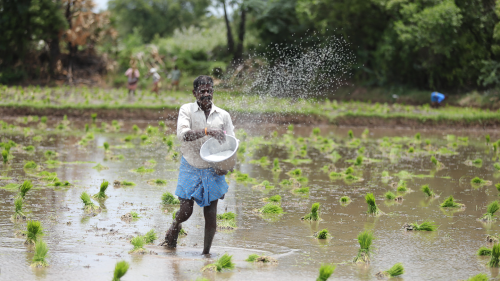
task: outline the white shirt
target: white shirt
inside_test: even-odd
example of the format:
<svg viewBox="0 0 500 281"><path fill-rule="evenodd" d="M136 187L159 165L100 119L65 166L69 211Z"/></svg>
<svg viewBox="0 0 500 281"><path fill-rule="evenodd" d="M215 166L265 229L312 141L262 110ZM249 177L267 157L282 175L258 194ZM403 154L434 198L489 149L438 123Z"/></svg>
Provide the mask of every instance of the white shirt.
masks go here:
<svg viewBox="0 0 500 281"><path fill-rule="evenodd" d="M199 139L192 141L185 141L184 136L189 130L220 129L226 132L227 135L234 136L234 127L230 116L228 112L212 104L211 110L207 119L204 112L195 101L194 103L185 104L180 108L177 126L177 136L181 143L181 152L188 163L195 168L208 168L210 167L209 163L203 160L200 156L200 150L203 143L208 140L212 136L205 136Z"/></svg>

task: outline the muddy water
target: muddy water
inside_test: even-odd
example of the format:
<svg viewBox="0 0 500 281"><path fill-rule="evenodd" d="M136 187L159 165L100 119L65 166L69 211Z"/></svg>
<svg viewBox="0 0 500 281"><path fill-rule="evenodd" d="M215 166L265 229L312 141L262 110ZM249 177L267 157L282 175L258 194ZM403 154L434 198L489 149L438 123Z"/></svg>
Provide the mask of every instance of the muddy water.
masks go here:
<svg viewBox="0 0 500 281"><path fill-rule="evenodd" d="M468 145L456 148L457 155L441 155L437 158L448 168L436 172L427 155L423 156L403 154L395 159L386 158L379 149L377 140L385 136L412 136L417 132L410 130L373 130L368 139L361 144L366 147L365 156L383 161L366 164L358 170L364 181L348 184L340 180L332 180L320 168L333 162L311 147L307 152L313 163L295 166L281 161L282 172L277 178L267 169L248 162L263 156L287 158L285 150L268 145L260 147L236 168L254 178L278 182L289 177L285 173L299 166L309 179L310 193L308 197L294 195L290 190L278 186L266 193L231 179L229 192L218 206L218 212L233 211L238 215L238 229L230 232L217 232L211 257L201 257L204 219L201 207L196 207L191 219L182 225L189 235L179 240L179 247L174 252L155 245L145 247L150 253L143 255L128 255L133 246L128 241L134 236L144 234L152 228L159 234L158 244L171 222L175 207L164 207L160 204L163 191L175 192L179 162L166 159L166 146L158 144L141 146L136 138L134 148L117 148L124 134L95 133L95 139L84 148L75 146L82 135L46 133L41 143L35 143L21 135L1 134L23 145L33 144L36 148L35 154L14 152L13 164L0 166L0 175L14 180L1 180L0 185L28 178L34 180L36 188L28 193L23 207L29 217L42 221L45 231L44 239L49 245L48 269L33 269L29 267L33 254L32 248L23 245L24 239L14 236L15 230L23 230L26 223L12 223L9 217L14 213L13 198L15 193L0 188L0 280L111 280L116 261L127 260L132 265L123 280L194 280L201 276L214 280L316 280L320 263L337 263L332 280L375 280L377 271L389 269L396 262L402 262L407 272L397 280L461 280L482 272L496 278L498 271L485 266L487 260L474 254L481 245L488 245L484 236L500 232L500 221L487 225L476 220L486 212L485 205L499 197L494 185L474 189L469 182L475 175L495 183L500 182L500 173L494 170L493 163L499 162L483 141L484 137L480 132L465 132L422 131L422 139L429 139L435 147L447 146L446 133L469 137ZM72 183L72 187L52 188L25 173L23 163L29 159L41 164L45 159L43 154L48 149L59 153L57 160L64 162L59 167L43 169L57 173L59 179ZM416 174L434 176L408 179L408 187L416 191L405 195L401 205L386 201L382 195L392 188L380 178L383 170L389 171L391 176L403 170ZM348 128L321 127L323 135L334 135L339 146L335 149L343 157L334 164L341 171L352 164L345 161L357 158L357 148L344 147ZM102 180L109 180L108 199L99 203L104 211L96 216L85 216L80 198L82 190L95 195ZM351 263L359 248L356 237L362 230L373 230L376 237L371 264L357 265ZM265 204L261 199L279 193L283 198L282 207L286 213L276 220L265 220L253 211ZM236 270L217 274L200 272L201 268L226 252L235 256ZM438 232L405 232L401 228L404 223L428 220L434 220L439 226ZM278 259L279 265L261 266L243 261L251 253L265 253ZM379 217L367 216L364 197L367 192L373 192L384 215ZM313 224L300 221L315 201L321 203L321 221ZM439 204L450 194L466 206L466 210L454 212L440 208ZM142 175L130 172L150 159L156 159L155 172ZM324 243L313 238L313 233L326 227L334 237ZM109 141L113 155L123 154L124 161L107 160L102 144ZM268 135L276 128L246 126L250 135ZM433 200L426 198L419 188L428 183L441 197ZM131 211L139 212L140 219L130 222L121 221L120 217ZM157 178L168 179L168 184L162 187L150 186L146 181ZM113 180L127 180L137 183L132 187L112 187ZM313 127L296 126L296 136L309 136ZM484 160L482 167L467 166L463 162L477 158ZM339 198L347 194L353 201L345 207L339 203ZM91 168L98 163L108 166L108 170L98 171ZM63 164L76 161L90 161L96 163ZM363 129L355 129L354 134L359 137ZM279 127L279 136L286 130Z"/></svg>

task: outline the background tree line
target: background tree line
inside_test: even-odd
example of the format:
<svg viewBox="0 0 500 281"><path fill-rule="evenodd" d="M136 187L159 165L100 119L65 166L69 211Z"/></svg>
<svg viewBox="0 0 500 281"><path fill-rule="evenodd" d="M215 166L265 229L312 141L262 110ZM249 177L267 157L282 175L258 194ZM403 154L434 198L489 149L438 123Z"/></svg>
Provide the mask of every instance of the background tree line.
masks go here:
<svg viewBox="0 0 500 281"><path fill-rule="evenodd" d="M370 86L400 85L421 89L433 89L461 91L500 87L500 0L274 0L110 0L107 12L93 13L91 0L0 0L0 83L14 82L41 74L55 75L58 61L63 57L62 63L65 77L70 76L71 62L82 52L104 54L118 64L112 70L122 70L127 67L131 56L141 56L145 68L155 63L167 68L175 64L193 74L210 72L214 69L224 69L241 63L248 53L264 52L268 44L298 44L301 38L314 35L319 41L330 36L342 36L356 56L356 63L353 67L354 82ZM215 9L222 12L218 16L209 13ZM25 65L30 60L36 63Z"/></svg>

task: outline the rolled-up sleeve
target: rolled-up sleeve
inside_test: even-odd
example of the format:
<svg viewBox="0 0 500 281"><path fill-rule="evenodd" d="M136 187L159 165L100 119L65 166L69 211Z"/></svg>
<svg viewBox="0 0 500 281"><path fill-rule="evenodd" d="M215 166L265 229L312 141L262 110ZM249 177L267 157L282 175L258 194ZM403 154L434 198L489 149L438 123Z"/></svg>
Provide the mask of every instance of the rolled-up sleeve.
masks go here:
<svg viewBox="0 0 500 281"><path fill-rule="evenodd" d="M191 130L191 123L190 116L189 105L183 105L180 109L177 124L177 136L180 141L184 141L184 136L187 132Z"/></svg>
<svg viewBox="0 0 500 281"><path fill-rule="evenodd" d="M226 134L234 137L235 135L234 131L234 127L230 116L229 114L226 114L224 118L224 129L226 130Z"/></svg>

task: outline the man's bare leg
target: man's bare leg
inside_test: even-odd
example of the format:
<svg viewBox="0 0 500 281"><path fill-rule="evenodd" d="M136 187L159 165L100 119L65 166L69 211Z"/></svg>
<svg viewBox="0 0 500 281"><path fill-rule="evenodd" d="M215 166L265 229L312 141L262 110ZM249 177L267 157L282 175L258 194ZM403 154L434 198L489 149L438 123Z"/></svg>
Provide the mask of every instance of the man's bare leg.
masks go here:
<svg viewBox="0 0 500 281"><path fill-rule="evenodd" d="M204 249L202 254L209 254L212 243L216 230L217 218L216 220L217 212L217 208L218 200L216 200L211 202L210 206L204 207L205 227L204 245Z"/></svg>
<svg viewBox="0 0 500 281"><path fill-rule="evenodd" d="M167 232L165 238L165 242L167 246L171 248L175 248L177 244L178 235L181 228L181 223L187 221L192 214L194 201L185 199L179 198L180 202L180 209L176 214L176 218Z"/></svg>

